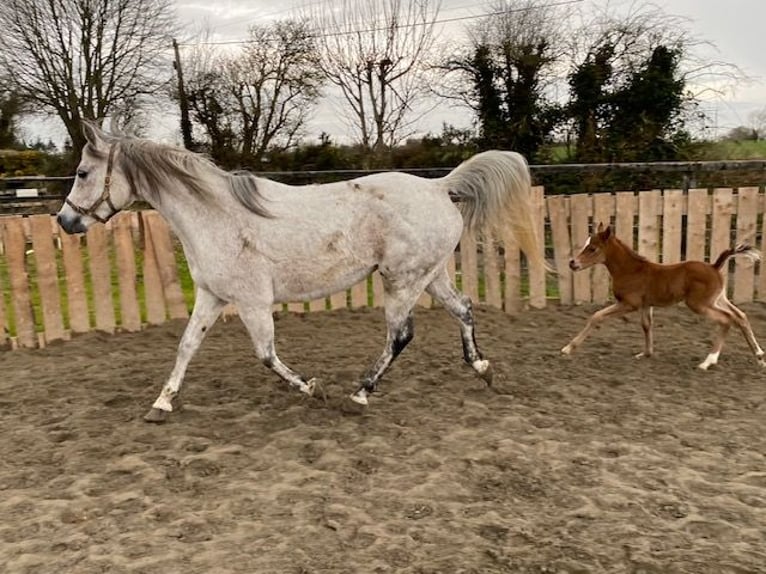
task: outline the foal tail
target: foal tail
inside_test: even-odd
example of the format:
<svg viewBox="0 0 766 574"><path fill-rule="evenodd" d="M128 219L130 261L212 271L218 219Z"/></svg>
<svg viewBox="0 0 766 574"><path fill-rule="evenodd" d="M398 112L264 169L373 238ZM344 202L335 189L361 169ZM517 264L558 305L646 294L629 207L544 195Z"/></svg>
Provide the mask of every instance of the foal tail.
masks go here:
<svg viewBox="0 0 766 574"><path fill-rule="evenodd" d="M713 267L720 272L724 265L730 257L744 256L754 261L760 261L762 257L760 251L747 244L739 244L732 248L728 248L721 253L713 264Z"/></svg>
<svg viewBox="0 0 766 574"><path fill-rule="evenodd" d="M497 238L503 237L503 231L509 231L530 262L552 271L544 258L541 223L532 193L530 172L525 158L520 153L505 151L491 150L476 155L463 162L442 180L451 197L458 202L466 226L471 232L491 233Z"/></svg>

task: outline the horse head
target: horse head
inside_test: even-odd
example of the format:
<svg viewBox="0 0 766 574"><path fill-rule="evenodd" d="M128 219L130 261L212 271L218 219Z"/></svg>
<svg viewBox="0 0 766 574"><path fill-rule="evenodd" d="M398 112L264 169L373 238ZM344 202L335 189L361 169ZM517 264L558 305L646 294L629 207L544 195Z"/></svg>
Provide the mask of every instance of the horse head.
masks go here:
<svg viewBox="0 0 766 574"><path fill-rule="evenodd" d="M118 151L118 140L112 136L108 136L94 124L86 121L82 126L87 143L83 149L73 186L57 216L57 221L64 231L69 234L85 232L95 222L105 223L118 212L131 204L136 198L133 187L120 168L119 162L115 163L115 156Z"/></svg>
<svg viewBox="0 0 766 574"><path fill-rule="evenodd" d="M581 250L570 260L569 265L571 270L576 271L586 269L598 263L605 263L606 259L605 248L608 242L613 236L611 226L604 227L603 223L600 223L596 232L589 236Z"/></svg>

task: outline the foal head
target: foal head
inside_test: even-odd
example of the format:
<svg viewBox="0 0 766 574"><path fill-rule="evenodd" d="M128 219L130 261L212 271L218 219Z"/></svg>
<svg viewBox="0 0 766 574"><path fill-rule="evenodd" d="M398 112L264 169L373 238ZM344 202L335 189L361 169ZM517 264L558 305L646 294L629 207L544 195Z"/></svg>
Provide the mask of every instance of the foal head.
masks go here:
<svg viewBox="0 0 766 574"><path fill-rule="evenodd" d="M596 232L589 237L581 250L570 260L569 264L570 270L577 271L586 269L596 264L606 262L606 255L605 250L606 246L613 234L610 226L605 227L601 222Z"/></svg>

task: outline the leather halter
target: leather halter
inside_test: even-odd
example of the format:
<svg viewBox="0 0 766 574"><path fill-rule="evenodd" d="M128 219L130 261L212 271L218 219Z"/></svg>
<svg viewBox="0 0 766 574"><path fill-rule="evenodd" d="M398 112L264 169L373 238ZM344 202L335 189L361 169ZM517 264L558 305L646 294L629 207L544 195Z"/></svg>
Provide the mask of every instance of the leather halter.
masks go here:
<svg viewBox="0 0 766 574"><path fill-rule="evenodd" d="M112 204L110 193L111 177L113 166L114 155L116 143L112 143L109 150L106 175L104 181L104 188L100 197L88 208L81 207L75 204L67 197L64 202L71 207L76 212L82 215L91 217L101 223L105 223L120 211ZM95 212L104 202L112 211L105 217L98 216Z"/></svg>

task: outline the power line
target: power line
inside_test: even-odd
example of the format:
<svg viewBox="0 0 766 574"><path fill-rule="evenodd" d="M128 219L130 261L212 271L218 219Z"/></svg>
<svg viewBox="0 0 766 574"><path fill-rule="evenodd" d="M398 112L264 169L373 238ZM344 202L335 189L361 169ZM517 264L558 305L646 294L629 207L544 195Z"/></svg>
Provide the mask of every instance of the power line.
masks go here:
<svg viewBox="0 0 766 574"><path fill-rule="evenodd" d="M397 25L393 27L396 29L409 28L420 26L426 26L436 24L443 24L502 15L512 13L569 5L583 2L585 0L563 0L539 6L504 10L475 15L438 19L431 22L421 22ZM331 32L323 34L314 34L309 37L316 38L324 38L344 36L390 30L389 26L372 28L338 32ZM252 40L233 40L229 41L213 41L179 44L183 46L220 45L229 45L248 44Z"/></svg>

